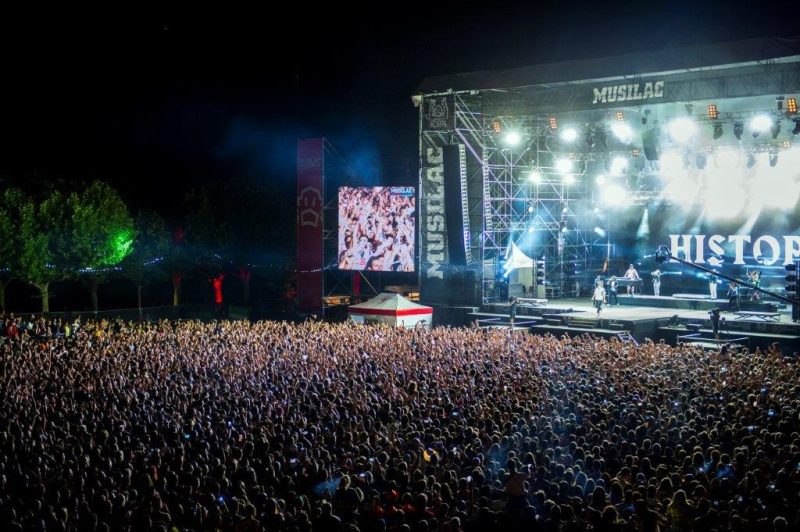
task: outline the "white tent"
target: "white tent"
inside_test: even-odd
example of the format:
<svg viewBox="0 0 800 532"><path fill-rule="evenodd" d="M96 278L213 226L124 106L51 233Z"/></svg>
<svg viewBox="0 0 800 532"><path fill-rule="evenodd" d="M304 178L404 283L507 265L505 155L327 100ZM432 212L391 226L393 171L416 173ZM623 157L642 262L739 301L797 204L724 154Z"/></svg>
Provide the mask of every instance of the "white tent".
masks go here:
<svg viewBox="0 0 800 532"><path fill-rule="evenodd" d="M410 301L398 294L390 293L382 293L363 303L348 307L349 316L352 321L360 323L383 323L389 325L408 328L423 327L431 327L433 308L417 304Z"/></svg>
<svg viewBox="0 0 800 532"><path fill-rule="evenodd" d="M504 274L506 276L516 269L521 268L533 268L533 260L524 253L516 244L512 242L506 252L505 256L506 262L503 264Z"/></svg>

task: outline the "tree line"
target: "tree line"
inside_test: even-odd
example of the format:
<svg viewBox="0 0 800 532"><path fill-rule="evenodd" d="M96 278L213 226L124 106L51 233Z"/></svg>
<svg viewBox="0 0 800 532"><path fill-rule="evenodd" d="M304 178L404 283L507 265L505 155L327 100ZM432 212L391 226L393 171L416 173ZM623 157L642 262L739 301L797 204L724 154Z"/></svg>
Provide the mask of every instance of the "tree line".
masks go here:
<svg viewBox="0 0 800 532"><path fill-rule="evenodd" d="M51 187L47 190L27 191L17 187L7 188L0 195L0 311L6 311L5 291L12 280L25 282L37 289L41 298L41 312L50 311L50 288L53 283L70 280L80 280L89 291L92 310L98 310L98 286L112 278L126 278L136 286L138 308L142 308L142 290L148 284L169 279L172 283L172 304L180 305L182 281L187 274L198 269L216 276L225 272L238 276L242 285L242 301L248 304L253 263L268 257L275 259L275 249L289 248L291 237L283 227L277 226L264 216L265 210L279 219L290 215L283 203L266 189L239 180L207 183L189 191L184 200L184 212L179 222L169 225L159 213L152 211L138 211L134 216L115 188L101 181L96 181L78 190L66 190L62 187Z"/></svg>

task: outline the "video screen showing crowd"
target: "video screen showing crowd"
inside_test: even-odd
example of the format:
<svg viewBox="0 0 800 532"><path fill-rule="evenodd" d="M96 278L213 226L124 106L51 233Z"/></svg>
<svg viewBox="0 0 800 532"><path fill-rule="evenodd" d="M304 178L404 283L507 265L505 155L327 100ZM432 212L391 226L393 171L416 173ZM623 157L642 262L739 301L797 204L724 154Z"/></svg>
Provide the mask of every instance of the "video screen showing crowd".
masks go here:
<svg viewBox="0 0 800 532"><path fill-rule="evenodd" d="M619 306L619 295L623 288L628 297L648 295L645 291L645 282L634 264L630 264L627 270L619 277L615 275L605 276L601 274L596 277L592 293L593 304L599 314L602 309L603 305ZM760 297L759 292L750 288L745 288L734 282L729 282L724 297L732 308L738 308L745 301L758 301ZM703 275L708 284L708 299L715 301L719 299L721 294L720 287L722 280L715 270ZM652 288L652 297L667 297L661 295L661 280L664 272L657 268L647 274ZM756 288L760 287L761 277L761 270L747 270L747 281Z"/></svg>
<svg viewBox="0 0 800 532"><path fill-rule="evenodd" d="M414 272L415 222L415 199L413 187L340 187L338 195L339 204L338 217L338 268L344 270L361 270L391 272Z"/></svg>

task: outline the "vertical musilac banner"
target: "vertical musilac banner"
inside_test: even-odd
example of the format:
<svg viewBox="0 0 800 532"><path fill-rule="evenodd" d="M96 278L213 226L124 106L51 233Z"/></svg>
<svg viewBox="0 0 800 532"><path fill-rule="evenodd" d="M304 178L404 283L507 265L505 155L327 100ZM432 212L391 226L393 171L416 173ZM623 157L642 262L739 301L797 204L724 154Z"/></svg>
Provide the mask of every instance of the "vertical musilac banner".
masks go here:
<svg viewBox="0 0 800 532"><path fill-rule="evenodd" d="M444 136L454 128L453 96L427 97L422 103L421 116L420 170L419 269L421 299L431 303L447 303L448 299L447 283L449 278L448 271L447 230L445 215L444 160L442 147Z"/></svg>
<svg viewBox="0 0 800 532"><path fill-rule="evenodd" d="M323 249L324 167L324 138L299 140L297 146L297 282L298 311L317 314L322 312L324 253Z"/></svg>

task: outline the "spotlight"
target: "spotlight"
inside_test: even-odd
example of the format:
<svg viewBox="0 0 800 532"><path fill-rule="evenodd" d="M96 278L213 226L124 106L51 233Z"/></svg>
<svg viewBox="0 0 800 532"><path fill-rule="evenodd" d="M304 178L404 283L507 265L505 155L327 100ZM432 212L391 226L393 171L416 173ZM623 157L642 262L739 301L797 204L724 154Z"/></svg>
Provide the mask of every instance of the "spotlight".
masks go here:
<svg viewBox="0 0 800 532"><path fill-rule="evenodd" d="M561 139L566 142L574 142L578 136L578 132L573 128L568 128L563 130L561 134Z"/></svg>
<svg viewBox="0 0 800 532"><path fill-rule="evenodd" d="M718 119L718 109L716 105L717 104L709 104L707 108L708 110L708 115L709 119L715 120Z"/></svg>
<svg viewBox="0 0 800 532"><path fill-rule="evenodd" d="M793 97L787 99L786 110L787 114L792 115L797 114L798 110L797 101L797 99Z"/></svg>
<svg viewBox="0 0 800 532"><path fill-rule="evenodd" d="M534 231L534 227L533 226L529 226L531 227L528 227L527 231L529 232L527 233L532 233Z"/></svg>
<svg viewBox="0 0 800 532"><path fill-rule="evenodd" d="M794 125L795 124L793 129L792 132L793 135L797 135L800 134L800 119L795 119L794 121Z"/></svg>
<svg viewBox="0 0 800 532"><path fill-rule="evenodd" d="M534 209L533 206L529 206L527 210L528 213L533 213Z"/></svg>
<svg viewBox="0 0 800 532"><path fill-rule="evenodd" d="M755 156L751 153L750 152L747 156L746 166L748 169L753 168L754 165L755 167L756 161Z"/></svg>
<svg viewBox="0 0 800 532"><path fill-rule="evenodd" d="M569 211L567 207L565 205L562 209L562 214L567 214Z"/></svg>
<svg viewBox="0 0 800 532"><path fill-rule="evenodd" d="M707 158L704 152L696 155L695 164L697 169L702 170L705 168L707 162Z"/></svg>
<svg viewBox="0 0 800 532"><path fill-rule="evenodd" d="M548 122L549 122L549 126L551 130L556 130L558 127L558 122L556 117L552 116L550 116Z"/></svg>
<svg viewBox="0 0 800 532"><path fill-rule="evenodd" d="M715 122L713 129L713 136L714 140L717 140L723 136L723 129L722 124L716 123Z"/></svg>
<svg viewBox="0 0 800 532"><path fill-rule="evenodd" d="M622 157L615 157L612 161L610 166L610 170L613 175L620 175L626 170L628 166L628 160Z"/></svg>
<svg viewBox="0 0 800 532"><path fill-rule="evenodd" d="M782 112L783 108L784 99L786 99L782 96L777 96L776 99L776 103L777 109L779 113Z"/></svg>
<svg viewBox="0 0 800 532"><path fill-rule="evenodd" d="M574 175L570 174L566 174L563 179L564 184L568 185L572 185L576 183L576 178Z"/></svg>
<svg viewBox="0 0 800 532"><path fill-rule="evenodd" d="M555 164L556 169L562 174L566 174L571 171L573 166L573 162L569 159L559 159Z"/></svg>
<svg viewBox="0 0 800 532"><path fill-rule="evenodd" d="M625 144L629 144L633 138L633 132L632 128L628 125L624 123L614 123L611 127L612 132L619 140Z"/></svg>
<svg viewBox="0 0 800 532"><path fill-rule="evenodd" d="M499 119L495 119L494 121L493 119L491 126L494 133L497 134L501 133L502 129L502 125L500 120Z"/></svg>
<svg viewBox="0 0 800 532"><path fill-rule="evenodd" d="M536 171L535 169L530 172L528 177L529 181L533 183L537 183L541 182L542 178L542 177L541 173L537 170Z"/></svg>
<svg viewBox="0 0 800 532"><path fill-rule="evenodd" d="M616 120L619 122L623 122L624 120L624 113L621 111L617 111L615 117L616 115Z"/></svg>
<svg viewBox="0 0 800 532"><path fill-rule="evenodd" d="M697 124L691 119L687 117L682 117L674 120L669 124L668 128L670 136L674 141L683 144L688 143L695 135L698 129Z"/></svg>
<svg viewBox="0 0 800 532"><path fill-rule="evenodd" d="M611 184L603 188L601 199L606 205L613 206L619 206L625 203L628 194L625 188L617 184Z"/></svg>
<svg viewBox="0 0 800 532"><path fill-rule="evenodd" d="M561 229L562 234L563 233L567 233L568 232L568 228L565 226L564 225Z"/></svg>
<svg viewBox="0 0 800 532"><path fill-rule="evenodd" d="M743 133L743 126L742 122L735 122L734 124L733 131L735 136L737 140L741 140Z"/></svg>
<svg viewBox="0 0 800 532"><path fill-rule="evenodd" d="M750 127L753 131L753 137L756 138L762 133L770 129L772 122L769 116L761 114L763 115L758 115L753 118L750 123Z"/></svg>
<svg viewBox="0 0 800 532"><path fill-rule="evenodd" d="M773 140L776 139L779 134L781 129L781 125L779 120L776 119L772 124L770 127L770 129L772 136Z"/></svg>
<svg viewBox="0 0 800 532"><path fill-rule="evenodd" d="M518 145L521 141L521 136L518 132L514 131L510 131L504 135L504 141L508 146L514 146Z"/></svg>
<svg viewBox="0 0 800 532"><path fill-rule="evenodd" d="M607 234L605 230L601 228L596 226L594 229L594 233L598 235L599 237L604 238L606 235Z"/></svg>
<svg viewBox="0 0 800 532"><path fill-rule="evenodd" d="M598 185L603 185L606 181L606 179L604 175L598 175L595 180Z"/></svg>
<svg viewBox="0 0 800 532"><path fill-rule="evenodd" d="M777 165L778 159L778 151L773 149L769 151L769 163L770 167L774 167Z"/></svg>

